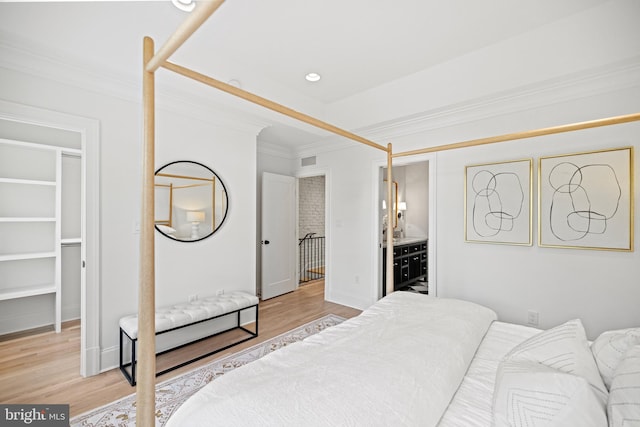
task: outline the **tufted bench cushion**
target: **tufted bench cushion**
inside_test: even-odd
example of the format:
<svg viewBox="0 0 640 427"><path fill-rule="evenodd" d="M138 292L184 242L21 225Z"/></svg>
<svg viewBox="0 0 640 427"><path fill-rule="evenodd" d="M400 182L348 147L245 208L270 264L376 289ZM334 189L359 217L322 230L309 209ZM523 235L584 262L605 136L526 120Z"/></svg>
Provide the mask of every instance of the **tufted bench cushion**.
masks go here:
<svg viewBox="0 0 640 427"><path fill-rule="evenodd" d="M238 329L245 332L245 337L231 342L223 342L223 345L189 360L170 367L156 373L157 376L186 365L187 364L224 350L258 336L258 297L245 292L238 291L181 304L168 307L160 308L155 311L155 331L156 335L204 322L212 321L217 318L231 316L236 318L235 324L221 331L215 331L210 335L173 347L156 354L162 354L195 342L201 341L223 333ZM132 386L136 384L136 352L138 336L138 315L123 316L119 321L120 335L119 367L123 374ZM255 318L253 330L248 326L241 324L241 313L247 310L254 310ZM130 356L128 361L125 360L125 346L128 342Z"/></svg>
<svg viewBox="0 0 640 427"><path fill-rule="evenodd" d="M245 292L237 291L232 293L209 297L189 303L175 305L157 309L155 315L155 333L166 331L225 314L258 304L259 301L257 297ZM138 315L129 315L120 319L119 324L120 328L132 339L137 339L138 333Z"/></svg>

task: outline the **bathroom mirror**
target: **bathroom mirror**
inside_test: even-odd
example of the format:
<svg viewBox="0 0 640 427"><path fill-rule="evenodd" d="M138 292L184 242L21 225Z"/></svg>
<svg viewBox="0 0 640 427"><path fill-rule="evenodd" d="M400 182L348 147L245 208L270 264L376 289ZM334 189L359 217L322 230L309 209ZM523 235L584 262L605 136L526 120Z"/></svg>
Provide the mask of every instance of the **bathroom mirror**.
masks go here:
<svg viewBox="0 0 640 427"><path fill-rule="evenodd" d="M225 220L228 209L228 197L225 185L213 170L202 164L192 161L176 161L163 166L155 172L155 228L164 235L177 241L192 242L201 240L210 236L218 230Z"/></svg>

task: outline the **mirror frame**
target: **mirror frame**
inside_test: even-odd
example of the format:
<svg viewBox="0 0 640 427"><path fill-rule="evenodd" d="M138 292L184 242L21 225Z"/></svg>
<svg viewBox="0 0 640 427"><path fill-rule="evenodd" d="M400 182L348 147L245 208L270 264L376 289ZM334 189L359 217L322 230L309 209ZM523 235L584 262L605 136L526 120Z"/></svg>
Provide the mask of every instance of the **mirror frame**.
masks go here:
<svg viewBox="0 0 640 427"><path fill-rule="evenodd" d="M224 192L226 201L222 218L219 224L213 228L211 232L204 236L193 239L183 239L174 237L163 232L158 226L158 221L156 218L155 205L154 208L154 228L162 235L173 241L188 243L197 242L210 237L218 231L223 225L227 219L229 208L229 195L226 186L218 174L209 167L199 162L188 160L178 160L166 164L157 169L154 174L155 177L165 169L173 165L183 163L187 163L199 166L209 171L212 175L212 180L214 184L218 183L221 185ZM169 210L173 209L172 195L169 196ZM159 185L154 179L154 193ZM212 212L215 212L215 198L212 204ZM175 176L179 178L181 176Z"/></svg>

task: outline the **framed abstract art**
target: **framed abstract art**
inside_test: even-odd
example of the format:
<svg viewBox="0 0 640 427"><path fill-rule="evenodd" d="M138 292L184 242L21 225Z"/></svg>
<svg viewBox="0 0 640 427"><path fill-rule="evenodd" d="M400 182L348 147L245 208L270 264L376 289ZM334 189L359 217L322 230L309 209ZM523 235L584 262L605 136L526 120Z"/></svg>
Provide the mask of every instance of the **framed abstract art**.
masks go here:
<svg viewBox="0 0 640 427"><path fill-rule="evenodd" d="M466 166L465 171L465 241L470 242L521 245L532 245L532 159L510 161Z"/></svg>
<svg viewBox="0 0 640 427"><path fill-rule="evenodd" d="M538 234L539 246L550 247L628 251L633 251L633 147L620 148L544 157L539 159L538 182Z"/></svg>

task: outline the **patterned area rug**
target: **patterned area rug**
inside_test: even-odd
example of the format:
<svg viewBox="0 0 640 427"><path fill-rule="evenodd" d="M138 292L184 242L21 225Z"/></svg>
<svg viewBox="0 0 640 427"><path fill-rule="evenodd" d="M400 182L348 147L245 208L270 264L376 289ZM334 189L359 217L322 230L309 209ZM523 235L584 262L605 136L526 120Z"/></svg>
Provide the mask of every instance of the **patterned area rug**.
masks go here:
<svg viewBox="0 0 640 427"><path fill-rule="evenodd" d="M260 358L289 344L299 341L324 329L340 323L346 319L339 316L331 314L324 317L308 323L264 342L210 363L180 376L160 383L156 387L156 426L163 426L169 418L185 400L212 380L236 368ZM73 418L70 423L71 427L85 426L98 427L116 426L121 427L135 426L135 394L126 397Z"/></svg>

